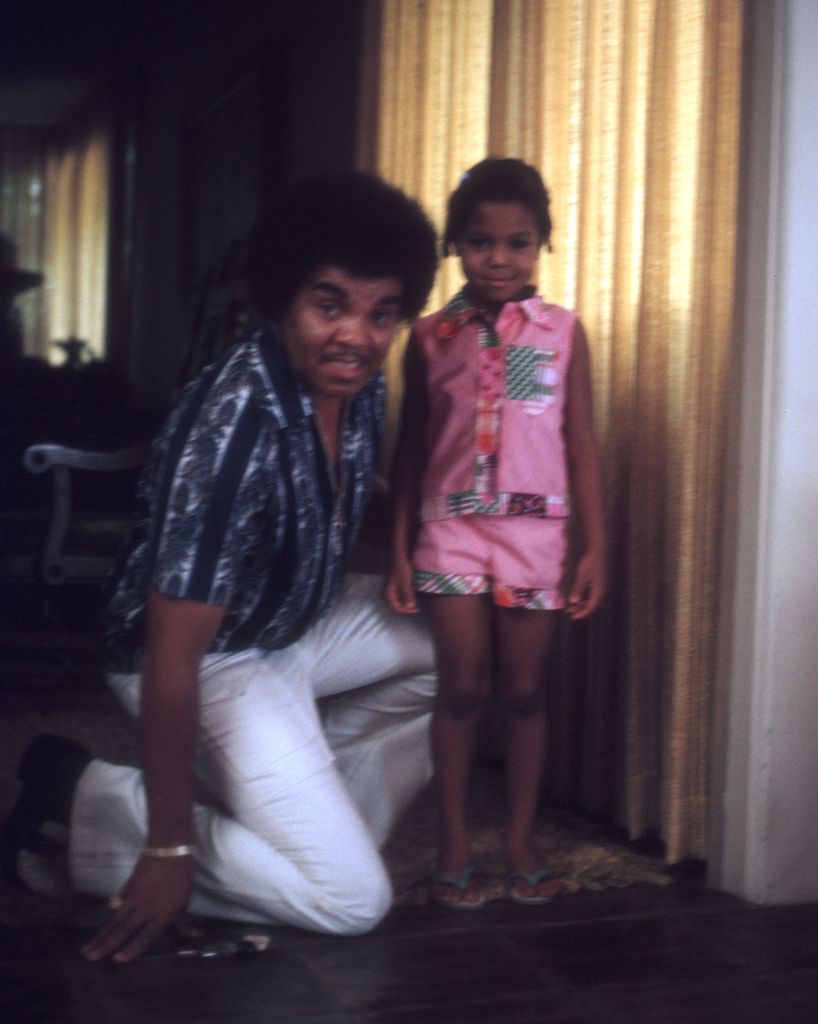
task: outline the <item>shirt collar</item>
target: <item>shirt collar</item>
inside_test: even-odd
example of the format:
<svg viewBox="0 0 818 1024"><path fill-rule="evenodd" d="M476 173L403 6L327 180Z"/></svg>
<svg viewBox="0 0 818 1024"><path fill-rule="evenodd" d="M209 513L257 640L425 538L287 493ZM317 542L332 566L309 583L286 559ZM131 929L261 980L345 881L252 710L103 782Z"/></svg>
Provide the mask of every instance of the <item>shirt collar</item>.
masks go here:
<svg viewBox="0 0 818 1024"><path fill-rule="evenodd" d="M436 331L437 337L443 340L453 337L464 324L475 318L487 319L484 312L470 299L465 290L461 290L443 307ZM504 309L511 307L520 311L530 322L543 329L553 329L552 314L553 304L546 303L537 293L513 303L507 303Z"/></svg>
<svg viewBox="0 0 818 1024"><path fill-rule="evenodd" d="M286 353L277 324L270 322L256 332L253 338L256 344L262 366L266 376L265 403L269 411L282 426L291 427L312 415L312 402L293 371Z"/></svg>

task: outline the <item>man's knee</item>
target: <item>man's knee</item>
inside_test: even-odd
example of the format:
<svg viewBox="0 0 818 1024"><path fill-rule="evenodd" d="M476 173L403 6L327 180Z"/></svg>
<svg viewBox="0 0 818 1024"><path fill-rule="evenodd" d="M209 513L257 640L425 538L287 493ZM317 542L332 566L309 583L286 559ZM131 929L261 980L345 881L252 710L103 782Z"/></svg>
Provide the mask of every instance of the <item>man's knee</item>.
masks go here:
<svg viewBox="0 0 818 1024"><path fill-rule="evenodd" d="M379 924L392 905L392 890L388 876L384 870L379 872L361 873L347 880L342 889L333 884L331 892L325 892L322 900L325 919L325 923L321 930L327 933L342 936L352 936L366 934Z"/></svg>
<svg viewBox="0 0 818 1024"><path fill-rule="evenodd" d="M410 691L418 709L425 710L426 705L431 704L435 697L438 687L438 677L436 669L428 672L420 673L412 677L404 685Z"/></svg>

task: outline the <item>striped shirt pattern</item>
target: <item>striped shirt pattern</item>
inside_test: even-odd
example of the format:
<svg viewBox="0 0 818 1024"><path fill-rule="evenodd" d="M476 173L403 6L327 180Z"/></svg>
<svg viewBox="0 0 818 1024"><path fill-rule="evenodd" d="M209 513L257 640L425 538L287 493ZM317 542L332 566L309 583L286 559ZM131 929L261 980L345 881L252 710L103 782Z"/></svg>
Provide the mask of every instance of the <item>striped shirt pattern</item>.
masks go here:
<svg viewBox="0 0 818 1024"><path fill-rule="evenodd" d="M228 352L190 384L155 445L139 491L141 510L107 613L106 633L109 667L117 671L136 671L141 663L147 591L152 587L167 595L225 607L226 612L209 653L233 652L253 647L272 650L288 646L331 607L341 588L348 554L358 532L374 478L383 415L384 383L379 375L348 404L342 427L339 480L334 484L312 413L312 402L293 374L275 327L269 326Z"/></svg>

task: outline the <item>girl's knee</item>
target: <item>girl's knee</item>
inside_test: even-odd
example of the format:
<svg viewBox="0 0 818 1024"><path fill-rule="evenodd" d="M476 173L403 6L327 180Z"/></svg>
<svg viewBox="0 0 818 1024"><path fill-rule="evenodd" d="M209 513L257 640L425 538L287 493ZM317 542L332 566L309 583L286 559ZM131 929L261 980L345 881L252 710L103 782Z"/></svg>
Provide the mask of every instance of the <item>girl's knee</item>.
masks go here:
<svg viewBox="0 0 818 1024"><path fill-rule="evenodd" d="M466 683L442 685L439 690L438 701L439 707L451 716L458 718L465 718L478 713L486 698L487 688L479 684L470 681Z"/></svg>
<svg viewBox="0 0 818 1024"><path fill-rule="evenodd" d="M521 685L504 688L500 695L501 704L506 714L523 717L533 717L544 712L545 705L544 692L541 684L534 685Z"/></svg>

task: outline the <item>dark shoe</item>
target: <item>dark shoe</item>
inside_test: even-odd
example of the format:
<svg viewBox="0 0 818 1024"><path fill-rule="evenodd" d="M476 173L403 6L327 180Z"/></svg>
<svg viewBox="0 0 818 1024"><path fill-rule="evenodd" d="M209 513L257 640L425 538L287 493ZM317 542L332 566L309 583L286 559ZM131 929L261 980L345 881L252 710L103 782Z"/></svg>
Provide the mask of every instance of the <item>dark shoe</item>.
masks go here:
<svg viewBox="0 0 818 1024"><path fill-rule="evenodd" d="M41 847L43 842L41 831L46 823L53 822L65 826L69 824L72 801L77 782L92 758L87 749L74 741L59 736L39 735L32 741L22 755L17 772L17 778L23 785L16 802L0 829L0 869L7 882L21 889L27 888L18 872L18 862L21 851Z"/></svg>

